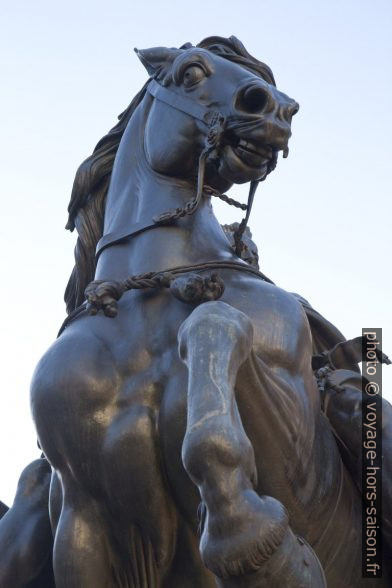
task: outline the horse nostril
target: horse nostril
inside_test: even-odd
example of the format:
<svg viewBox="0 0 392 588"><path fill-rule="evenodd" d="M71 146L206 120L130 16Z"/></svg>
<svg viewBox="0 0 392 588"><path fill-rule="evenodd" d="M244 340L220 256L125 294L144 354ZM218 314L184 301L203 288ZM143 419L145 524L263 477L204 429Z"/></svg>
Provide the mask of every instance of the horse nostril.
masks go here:
<svg viewBox="0 0 392 588"><path fill-rule="evenodd" d="M295 102L293 102L287 109L289 117L291 118L298 113L299 109L299 104Z"/></svg>
<svg viewBox="0 0 392 588"><path fill-rule="evenodd" d="M242 109L249 113L253 113L262 112L266 107L269 101L270 95L267 89L259 85L251 85L241 91L240 97L240 105Z"/></svg>

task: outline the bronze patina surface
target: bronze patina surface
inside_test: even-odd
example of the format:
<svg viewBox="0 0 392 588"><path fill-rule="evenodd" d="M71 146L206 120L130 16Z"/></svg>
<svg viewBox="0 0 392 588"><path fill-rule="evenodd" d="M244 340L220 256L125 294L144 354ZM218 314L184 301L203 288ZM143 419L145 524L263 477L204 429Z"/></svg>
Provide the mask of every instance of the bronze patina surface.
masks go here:
<svg viewBox="0 0 392 588"><path fill-rule="evenodd" d="M360 418L361 384L354 341L343 348L344 336L304 300L279 288L257 269L257 251L247 226L257 186L275 169L279 153L287 156L292 120L299 104L277 89L270 68L250 55L237 38L209 37L195 47L187 44L178 49L160 47L136 51L150 77L143 88L77 171L69 208L68 228L78 230L75 265L65 293L68 315L57 340L38 363L31 386L32 411L43 456L23 471L14 504L0 520L0 588L159 588L282 588L343 588L392 585L386 563L382 580L361 579L361 499L358 463L361 441L356 424ZM385 402L385 454L384 559L391 558L390 476L391 406ZM245 210L242 222L222 228L212 211L211 196L218 196ZM250 183L248 205L240 205L223 194L235 183Z"/></svg>

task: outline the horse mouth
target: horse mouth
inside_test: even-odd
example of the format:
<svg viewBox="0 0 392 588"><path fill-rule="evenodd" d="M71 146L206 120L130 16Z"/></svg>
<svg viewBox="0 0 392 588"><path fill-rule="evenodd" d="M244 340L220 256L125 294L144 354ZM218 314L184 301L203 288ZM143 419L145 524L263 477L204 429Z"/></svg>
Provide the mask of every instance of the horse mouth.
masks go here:
<svg viewBox="0 0 392 588"><path fill-rule="evenodd" d="M242 139L240 139L235 146L231 147L238 158L250 167L260 168L270 163L274 155L273 149L271 147L264 145L259 145L253 142Z"/></svg>

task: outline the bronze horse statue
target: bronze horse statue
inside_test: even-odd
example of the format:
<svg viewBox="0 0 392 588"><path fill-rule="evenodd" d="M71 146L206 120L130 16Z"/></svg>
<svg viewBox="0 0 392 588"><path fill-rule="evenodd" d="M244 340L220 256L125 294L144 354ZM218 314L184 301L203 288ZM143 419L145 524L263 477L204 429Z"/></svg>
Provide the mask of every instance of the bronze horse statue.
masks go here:
<svg viewBox="0 0 392 588"><path fill-rule="evenodd" d="M344 340L340 333L298 297L282 290L244 260L245 228L257 184L274 169L279 151L287 156L292 118L299 108L295 101L277 90L271 69L251 56L236 38L209 37L195 47L187 44L179 49L155 48L136 52L151 78L77 172L69 209L68 229L77 228L76 263L65 294L69 316L58 338L38 364L31 387L31 403L41 448L52 469L48 506L53 537L53 568L56 588L155 588L264 587L268 588L390 586L386 571L382 580L361 580L361 494L343 460L329 421L322 409L322 398L312 366L312 356ZM213 213L210 198L223 195L234 183L252 182L244 221L235 227L231 243ZM333 420L333 401L328 406Z"/></svg>

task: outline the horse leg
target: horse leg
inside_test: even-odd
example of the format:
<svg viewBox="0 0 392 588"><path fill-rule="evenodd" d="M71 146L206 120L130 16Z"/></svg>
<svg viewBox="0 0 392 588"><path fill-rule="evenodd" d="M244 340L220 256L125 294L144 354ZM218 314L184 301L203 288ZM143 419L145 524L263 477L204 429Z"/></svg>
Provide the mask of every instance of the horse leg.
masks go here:
<svg viewBox="0 0 392 588"><path fill-rule="evenodd" d="M62 490L61 483L59 476L55 470L53 469L50 483L49 496L49 512L50 522L52 530L53 536L55 536L58 524L61 514L63 498L63 494Z"/></svg>
<svg viewBox="0 0 392 588"><path fill-rule="evenodd" d="M56 584L56 588L78 588L82 586L98 588L111 588L115 583L111 571L109 551L106 539L107 533L100 506L91 496L86 496L80 487L75 488L74 482L66 475L62 475L62 482L64 497L61 514L58 523L54 546L53 563Z"/></svg>
<svg viewBox="0 0 392 588"><path fill-rule="evenodd" d="M260 497L256 492L256 470L253 448L244 430L236 403L234 388L238 370L252 350L253 340L252 324L246 315L223 302L207 302L194 310L181 326L179 333L179 353L188 368L188 405L187 426L182 452L184 466L188 474L199 490L202 501L203 525L200 547L201 555L205 565L218 577L221 587L277 587L296 588L301 585L316 588L325 586L322 569L312 549L291 531L286 510L280 502L269 496Z"/></svg>

